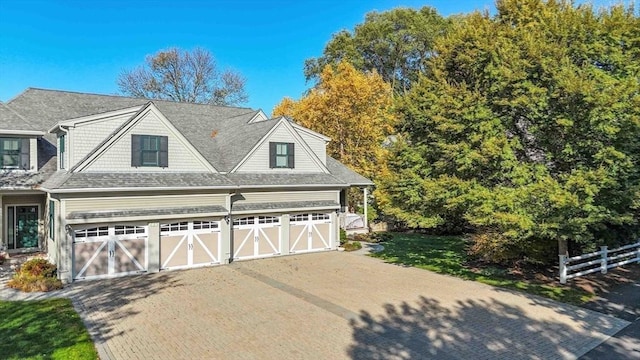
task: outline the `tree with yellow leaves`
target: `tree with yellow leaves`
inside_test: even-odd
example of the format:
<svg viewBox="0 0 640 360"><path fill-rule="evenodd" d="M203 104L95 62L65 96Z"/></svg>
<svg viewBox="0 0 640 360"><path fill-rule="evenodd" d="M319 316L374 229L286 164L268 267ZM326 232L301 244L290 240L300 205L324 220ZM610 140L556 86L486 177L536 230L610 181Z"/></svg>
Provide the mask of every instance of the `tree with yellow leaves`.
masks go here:
<svg viewBox="0 0 640 360"><path fill-rule="evenodd" d="M385 168L385 150L382 144L392 132L395 121L395 116L392 110L392 89L376 71L364 73L357 71L349 62L343 61L334 66L328 65L324 67L317 84L307 95L298 101L286 98L272 110L274 116L284 115L290 117L298 124L332 138L327 147L327 154L335 158L362 175L375 179Z"/></svg>

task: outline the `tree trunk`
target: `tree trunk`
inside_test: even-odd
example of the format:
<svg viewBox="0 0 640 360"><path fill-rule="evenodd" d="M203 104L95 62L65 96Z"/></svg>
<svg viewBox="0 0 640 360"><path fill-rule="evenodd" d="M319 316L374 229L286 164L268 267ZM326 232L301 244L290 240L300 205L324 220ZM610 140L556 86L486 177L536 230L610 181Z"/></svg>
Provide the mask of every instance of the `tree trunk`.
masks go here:
<svg viewBox="0 0 640 360"><path fill-rule="evenodd" d="M569 255L568 252L568 240L564 239L559 239L558 242L558 255Z"/></svg>

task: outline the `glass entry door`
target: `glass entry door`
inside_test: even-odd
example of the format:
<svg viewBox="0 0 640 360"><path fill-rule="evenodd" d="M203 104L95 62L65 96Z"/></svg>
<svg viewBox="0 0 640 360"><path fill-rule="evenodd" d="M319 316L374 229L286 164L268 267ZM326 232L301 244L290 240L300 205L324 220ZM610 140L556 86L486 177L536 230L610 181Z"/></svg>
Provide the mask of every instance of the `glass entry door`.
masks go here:
<svg viewBox="0 0 640 360"><path fill-rule="evenodd" d="M8 206L7 210L8 234L8 249L11 250L31 248L38 248L38 206Z"/></svg>

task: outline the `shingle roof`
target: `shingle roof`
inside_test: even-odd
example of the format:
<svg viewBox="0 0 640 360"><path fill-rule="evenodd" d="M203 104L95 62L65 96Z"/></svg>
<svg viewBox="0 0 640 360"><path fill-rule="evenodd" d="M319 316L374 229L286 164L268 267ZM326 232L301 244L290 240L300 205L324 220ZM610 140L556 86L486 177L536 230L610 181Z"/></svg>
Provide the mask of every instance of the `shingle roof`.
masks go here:
<svg viewBox="0 0 640 360"><path fill-rule="evenodd" d="M0 133L2 130L21 131L37 131L37 129L31 125L24 119L11 109L4 104L5 103L0 102Z"/></svg>
<svg viewBox="0 0 640 360"><path fill-rule="evenodd" d="M238 212L250 211L269 210L301 209L302 208L312 209L329 208L339 208L341 205L334 201L296 201L292 202L282 202L260 203L234 203L232 206L232 210Z"/></svg>
<svg viewBox="0 0 640 360"><path fill-rule="evenodd" d="M212 174L142 173L74 173L58 172L42 185L48 189L131 188L243 186L329 186L372 185L371 181L357 174L334 159L327 157L327 166L331 174L319 173L279 173L275 174L255 173ZM257 111L248 108L215 106L203 104L180 103L153 99L153 104L218 171L228 172L243 159L246 155L278 122L274 120L261 121L249 124L248 121L256 115ZM6 104L6 115L0 110L0 116L12 116L18 113L23 120L37 130L46 131L60 121L148 104L150 100L143 99L30 88Z"/></svg>
<svg viewBox="0 0 640 360"><path fill-rule="evenodd" d="M335 159L327 155L327 162L326 160L327 167L331 174L345 183L352 186L365 186L374 185L372 181L360 175L347 167Z"/></svg>
<svg viewBox="0 0 640 360"><path fill-rule="evenodd" d="M119 210L101 211L73 212L69 213L66 218L72 220L85 219L99 219L108 218L131 217L137 217L150 216L154 217L163 216L188 215L199 214L222 213L229 212L224 207L215 205L210 206L186 207L159 208L149 209L135 209Z"/></svg>
<svg viewBox="0 0 640 360"><path fill-rule="evenodd" d="M337 187L344 187L346 183L329 174L323 173L281 173L277 174L267 173L231 173L226 175L231 182L243 187L256 186L254 187L285 186L329 186L333 185Z"/></svg>
<svg viewBox="0 0 640 360"><path fill-rule="evenodd" d="M51 175L55 173L57 165L57 157L51 157L47 162L40 167L39 171L35 172L19 171L6 171L0 170L0 190L25 190L38 189L45 180L51 177Z"/></svg>
<svg viewBox="0 0 640 360"><path fill-rule="evenodd" d="M265 121L249 124L248 121L258 112L249 108L218 106L203 104L182 103L160 100L151 100L161 112L212 165L220 171L230 171L266 133L278 122L274 121ZM8 103L9 107L27 119L39 130L46 131L54 126L57 122L73 118L98 114L110 111L148 104L150 100L117 96L90 94L30 88Z"/></svg>
<svg viewBox="0 0 640 360"><path fill-rule="evenodd" d="M53 176L42 184L43 188L51 190L58 189L101 189L124 188L130 189L161 188L194 188L203 187L212 188L216 187L223 188L235 188L236 186L223 175L211 173L100 173L79 172L77 173L58 172Z"/></svg>

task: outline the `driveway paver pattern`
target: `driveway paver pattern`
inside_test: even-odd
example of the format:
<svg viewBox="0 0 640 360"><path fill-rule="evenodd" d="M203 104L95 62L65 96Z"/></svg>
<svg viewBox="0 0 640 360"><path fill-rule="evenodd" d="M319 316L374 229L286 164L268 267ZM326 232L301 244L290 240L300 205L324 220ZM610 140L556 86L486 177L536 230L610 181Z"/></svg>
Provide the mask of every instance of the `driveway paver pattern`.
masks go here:
<svg viewBox="0 0 640 360"><path fill-rule="evenodd" d="M413 268L393 265L366 256L335 252L327 252L240 262L216 267L159 273L133 277L74 283L65 292L80 310L96 341L101 357L117 359L397 359L572 359L584 354L627 325L627 321L569 305Z"/></svg>

